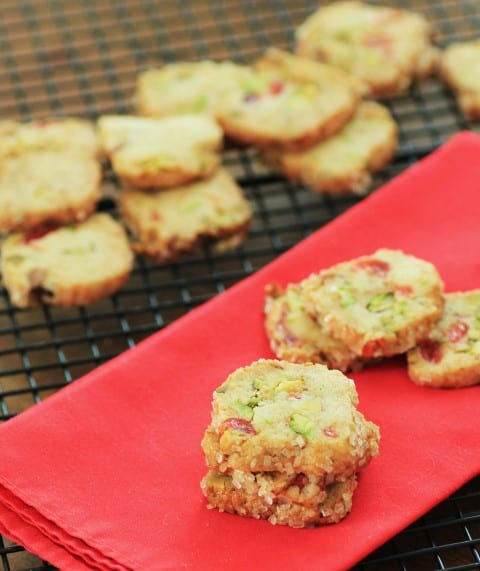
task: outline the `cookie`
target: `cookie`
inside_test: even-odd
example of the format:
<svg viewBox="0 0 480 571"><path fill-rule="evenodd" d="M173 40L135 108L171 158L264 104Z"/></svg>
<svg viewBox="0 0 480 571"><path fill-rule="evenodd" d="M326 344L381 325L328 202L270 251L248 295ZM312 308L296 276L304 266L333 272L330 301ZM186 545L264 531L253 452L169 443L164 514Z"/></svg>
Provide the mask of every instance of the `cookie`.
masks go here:
<svg viewBox="0 0 480 571"><path fill-rule="evenodd" d="M344 342L358 355L364 358L386 357L405 352L426 337L437 319L441 316L444 304L443 283L435 267L430 263L397 250L381 249L372 254L341 263L312 276L303 282L303 292L307 310L314 318L321 320L328 334Z"/></svg>
<svg viewBox="0 0 480 571"><path fill-rule="evenodd" d="M46 150L27 151L0 159L0 231L24 231L39 225L48 223L65 224L81 221L88 217L94 210L100 196L101 168L97 160L91 156L74 151Z"/></svg>
<svg viewBox="0 0 480 571"><path fill-rule="evenodd" d="M66 150L92 156L97 156L99 149L98 138L93 124L86 120L73 118L57 119L48 119L23 123L8 120L0 121L0 160L6 157L17 156L26 152L42 150L56 152L62 152Z"/></svg>
<svg viewBox="0 0 480 571"><path fill-rule="evenodd" d="M257 519L265 519L275 525L286 525L297 528L336 523L342 519L350 512L354 493L357 483L355 475L348 478L325 485L323 477L306 474L296 474L288 475L278 472L259 472L254 474L236 471L231 475L209 471L202 481L201 487L210 508L215 508L230 513Z"/></svg>
<svg viewBox="0 0 480 571"><path fill-rule="evenodd" d="M246 68L228 61L222 62L207 61L183 62L168 64L158 69L151 69L141 73L138 77L137 82L136 97L137 107L140 114L153 117L162 117L170 115L198 113L205 113L215 116L216 106L225 94L232 90L236 89Z"/></svg>
<svg viewBox="0 0 480 571"><path fill-rule="evenodd" d="M147 190L169 188L211 176L220 165L219 151L223 135L221 130L213 119L207 116L190 114L160 119L128 116L103 116L97 121L103 151L111 161L115 172L124 184Z"/></svg>
<svg viewBox="0 0 480 571"><path fill-rule="evenodd" d="M285 290L275 285L268 286L265 307L265 328L272 350L278 358L297 363L305 363L309 362L324 364L330 368L338 369L344 372L348 370L359 370L364 362L343 343L327 334L322 324L314 319L306 312L301 284L291 284Z"/></svg>
<svg viewBox="0 0 480 571"><path fill-rule="evenodd" d="M480 290L445 294L444 313L426 339L407 354L408 374L415 383L425 386L449 388L457 388L469 386L480 383Z"/></svg>
<svg viewBox="0 0 480 571"><path fill-rule="evenodd" d="M319 9L305 20L296 32L296 52L300 55L329 63L356 75L368 83L374 97L390 97L406 91L415 79L429 76L433 73L438 57L438 52L432 45L430 40L432 33L431 27L423 16L410 11L352 1L343 1L333 3Z"/></svg>
<svg viewBox="0 0 480 571"><path fill-rule="evenodd" d="M217 108L217 119L228 136L242 143L287 149L304 149L338 131L355 112L360 98L360 91L356 84L347 80L345 75L331 71L325 72L322 68L313 73L310 66L302 61L296 72L295 60L282 56L282 52L273 52L273 57L267 54L257 65L246 74L240 86L224 95Z"/></svg>
<svg viewBox="0 0 480 571"><path fill-rule="evenodd" d="M340 372L318 364L294 364L283 361L262 359L231 374L214 393L212 419L201 443L209 470L230 474L235 470L246 472L281 472L288 475L302 473L320 476L349 477L366 465L378 452L379 429L356 409L358 399L354 383Z"/></svg>
<svg viewBox="0 0 480 571"><path fill-rule="evenodd" d="M398 141L398 129L396 123L388 110L383 106L374 102L365 102L360 104L354 117L344 125L340 131L327 139L302 152L282 152L266 150L263 155L265 161L292 181L301 183L315 191L336 194L344 194L349 193L364 194L372 184L372 174L384 168L392 158L396 150Z"/></svg>
<svg viewBox="0 0 480 571"><path fill-rule="evenodd" d="M248 229L251 217L251 209L242 192L230 175L225 169L219 169L216 174L207 180L157 193L144 193L132 190L127 190L121 193L119 201L122 216L136 238L133 248L139 253L145 254L160 262L172 260L184 253L190 252L206 241L220 241L220 247L235 247L243 240Z"/></svg>
<svg viewBox="0 0 480 571"><path fill-rule="evenodd" d="M4 241L1 251L1 270L4 284L9 293L11 302L14 306L22 308L35 305L39 302L60 306L69 306L87 304L109 295L119 289L129 277L133 262L133 257L126 234L122 227L107 214L97 213L81 224L62 227L43 227L29 232L12 234Z"/></svg>
<svg viewBox="0 0 480 571"><path fill-rule="evenodd" d="M440 60L439 73L444 82L456 93L458 104L465 116L473 120L480 120L480 70L478 64L480 57L480 39L475 41L454 43L448 46L442 54Z"/></svg>

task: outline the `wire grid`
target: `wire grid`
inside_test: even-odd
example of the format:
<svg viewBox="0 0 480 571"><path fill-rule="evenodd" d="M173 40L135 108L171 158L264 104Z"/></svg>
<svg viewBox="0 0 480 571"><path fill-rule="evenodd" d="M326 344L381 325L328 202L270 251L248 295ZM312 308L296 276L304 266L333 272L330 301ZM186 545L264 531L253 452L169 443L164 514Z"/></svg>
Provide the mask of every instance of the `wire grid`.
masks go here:
<svg viewBox="0 0 480 571"><path fill-rule="evenodd" d="M73 115L95 119L102 113L131 113L135 79L140 70L174 60L227 59L248 63L271 45L287 49L293 47L293 30L317 5L306 0L226 0L222 2L186 0L77 1L49 0L3 0L0 6L0 90L1 114L3 118L26 119ZM157 265L138 257L131 279L118 294L87 307L64 309L48 307L23 312L13 308L4 289L0 289L0 420L5 421L128 348L251 273L359 201L356 197L330 197L310 192L271 173L250 149L227 148L223 161L242 186L254 209L254 221L246 243L233 252L219 254L207 248L167 265ZM478 477L354 568L363 571L398 570L408 571L438 569L456 571L480 568L480 481ZM377 187L426 155L457 131L467 128L479 130L460 115L453 96L437 79L430 79L414 87L410 93L387 103L400 126L400 146L392 165L375 180ZM452 41L472 39L480 35L480 15L478 0L401 0L389 3L423 12L436 26L438 46L443 47ZM45 570L54 568L0 536L0 559L3 571ZM105 172L105 196L98 209L117 214L112 192L118 184L110 171Z"/></svg>

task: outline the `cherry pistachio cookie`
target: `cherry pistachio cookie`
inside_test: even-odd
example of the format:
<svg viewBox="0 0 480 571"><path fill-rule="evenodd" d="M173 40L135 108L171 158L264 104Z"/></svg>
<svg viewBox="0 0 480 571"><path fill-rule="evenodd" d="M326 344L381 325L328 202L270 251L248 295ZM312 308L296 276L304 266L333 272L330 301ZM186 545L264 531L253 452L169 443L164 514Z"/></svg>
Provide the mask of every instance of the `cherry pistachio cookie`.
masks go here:
<svg viewBox="0 0 480 571"><path fill-rule="evenodd" d="M408 374L413 381L420 385L435 387L454 388L466 387L480 383L480 289L471 291L445 294L445 311L426 339L420 342L418 346L408 352Z"/></svg>
<svg viewBox="0 0 480 571"><path fill-rule="evenodd" d="M86 221L80 224L61 227L41 227L29 232L12 234L4 242L1 249L1 270L4 284L9 293L12 304L21 308L36 305L40 302L60 306L69 306L87 304L109 295L119 289L128 278L133 264L133 257L124 229L108 215L100 213L92 216Z"/></svg>
<svg viewBox="0 0 480 571"><path fill-rule="evenodd" d="M480 39L475 41L454 43L448 46L441 56L439 70L440 75L444 82L456 93L458 103L463 113L469 118L475 120L480 120Z"/></svg>
<svg viewBox="0 0 480 571"><path fill-rule="evenodd" d="M344 372L348 370L359 370L365 361L358 357L346 344L328 335L323 325L311 317L305 309L305 303L301 284L291 284L284 290L278 286L274 285L267 286L265 308L265 328L272 350L278 358L297 363L305 363L309 362L324 364L333 369L338 369Z"/></svg>
<svg viewBox="0 0 480 571"><path fill-rule="evenodd" d="M287 66L272 58L262 60L245 76L237 89L225 94L217 108L217 119L228 136L242 143L293 150L306 148L338 131L355 112L360 98L360 91L356 84L346 79L344 74L330 71L323 72L321 68L318 75L311 73L310 66L302 65L297 73L287 57Z"/></svg>
<svg viewBox="0 0 480 571"><path fill-rule="evenodd" d="M211 176L220 165L219 151L222 143L223 132L211 117L192 114L158 119L129 116L104 116L99 119L98 126L102 148L106 156L111 160L114 171L125 184L146 190L168 188Z"/></svg>
<svg viewBox="0 0 480 571"><path fill-rule="evenodd" d="M307 311L324 326L328 334L342 341L359 356L365 358L386 357L405 352L427 337L436 320L441 316L444 304L443 283L435 267L430 263L397 250L381 249L372 254L341 263L308 278L302 284Z"/></svg>
<svg viewBox="0 0 480 571"><path fill-rule="evenodd" d="M437 51L432 45L430 39L432 32L431 27L423 16L405 10L381 6L377 6L355 1L339 1L318 9L296 31L297 46L296 50L299 55L330 63L356 75L368 83L374 97L390 97L406 91L416 78L423 78L433 73L437 59Z"/></svg>
<svg viewBox="0 0 480 571"><path fill-rule="evenodd" d="M279 472L267 472L247 473L236 470L232 475L209 471L200 484L210 508L216 508L220 511L258 519L265 519L274 525L285 525L298 528L336 523L343 519L351 510L354 492L357 486L357 480L355 475L326 484L324 477L308 474L287 474Z"/></svg>
<svg viewBox="0 0 480 571"><path fill-rule="evenodd" d="M203 438L202 446L209 469L222 473L232 474L236 469L245 472L281 472L289 475L301 473L329 477L330 481L351 476L368 463L378 452L379 429L357 410L358 398L354 383L339 371L331 370L322 365L310 363L303 365L273 360L260 360L248 366L237 370L214 392L212 418Z"/></svg>
<svg viewBox="0 0 480 571"><path fill-rule="evenodd" d="M93 212L100 197L101 169L99 162L92 156L67 149L63 150L40 149L27 151L0 158L0 231L25 231L43 224L65 224L74 223L84 220Z"/></svg>
<svg viewBox="0 0 480 571"><path fill-rule="evenodd" d="M53 118L23 123L9 120L0 121L0 160L5 157L16 156L26 152L42 150L56 152L61 152L68 150L95 157L99 151L99 145L97 135L93 124L86 120L71 118L59 119Z"/></svg>
<svg viewBox="0 0 480 571"><path fill-rule="evenodd" d="M374 102L364 102L359 105L357 112L336 134L304 151L296 152L284 152L266 149L263 154L265 161L292 181L299 182L315 191L333 194L344 194L348 193L363 194L368 190L372 182L372 174L384 168L392 158L397 148L397 124L386 107Z"/></svg>
<svg viewBox="0 0 480 571"><path fill-rule="evenodd" d="M249 227L251 216L251 209L240 188L225 169L219 169L216 174L207 180L156 193L145 193L133 190L126 190L121 193L119 201L121 213L125 222L135 236L134 251L145 254L160 262L172 260L185 253L192 251L205 241L214 241L222 249L235 247L244 239Z"/></svg>
<svg viewBox="0 0 480 571"><path fill-rule="evenodd" d="M246 71L245 67L228 61L222 62L207 61L183 62L168 64L158 69L151 69L141 73L138 77L137 82L136 103L140 114L155 117L162 117L170 115L198 113L206 113L215 117L217 105L224 95L236 89Z"/></svg>

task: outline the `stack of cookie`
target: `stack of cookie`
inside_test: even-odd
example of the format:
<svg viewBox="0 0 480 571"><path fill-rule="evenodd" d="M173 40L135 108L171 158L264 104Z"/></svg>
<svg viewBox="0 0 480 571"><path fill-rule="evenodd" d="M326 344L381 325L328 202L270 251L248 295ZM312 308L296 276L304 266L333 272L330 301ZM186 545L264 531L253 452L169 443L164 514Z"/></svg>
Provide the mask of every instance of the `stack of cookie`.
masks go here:
<svg viewBox="0 0 480 571"><path fill-rule="evenodd" d="M222 130L210 116L201 114L186 114L166 117L162 119L130 116L104 116L99 119L98 126L103 153L111 161L113 169L125 187L119 198L120 211L125 222L135 236L134 250L148 255L156 261L164 262L175 259L181 254L191 251L200 243L206 240L216 241L221 247L231 247L238 244L246 234L251 216L250 208L241 191L227 171L222 168L219 153L223 136Z"/></svg>
<svg viewBox="0 0 480 571"><path fill-rule="evenodd" d="M364 193L371 184L371 174L383 168L391 159L397 146L397 127L387 108L375 103L362 103L362 97L369 93L368 83L337 68L271 48L263 57L249 66L236 66L230 62L219 63L209 62L171 64L159 70L151 70L139 75L137 97L140 114L160 117L169 111L209 113L221 126L229 138L240 143L257 146L266 162L292 180L300 182L317 191L335 193ZM216 83L205 84L207 76L216 78ZM180 99L174 107L173 93Z"/></svg>
<svg viewBox="0 0 480 571"><path fill-rule="evenodd" d="M299 284L289 285L285 291L275 286L269 286L265 308L267 334L271 342L272 349L278 357L298 362L314 361L345 371L358 368L372 360L388 357L408 351L425 338L441 315L444 307L443 283L435 267L430 263L396 250L380 249L372 254L341 263L311 276Z"/></svg>
<svg viewBox="0 0 480 571"><path fill-rule="evenodd" d="M350 512L353 494L357 484L357 474L378 452L379 432L377 426L367 420L357 409L358 399L354 383L338 371L331 371L321 365L301 365L272 360L260 360L236 371L214 392L212 419L204 435L202 446L209 471L202 481L201 486L210 506L230 513L267 520L273 524L301 527L338 522Z"/></svg>
<svg viewBox="0 0 480 571"><path fill-rule="evenodd" d="M0 232L15 232L5 240L2 246L1 272L13 304L19 307L25 307L41 301L66 306L90 302L113 293L127 280L133 263L133 259L126 234L121 226L106 214L93 214L100 196L101 168L98 158L98 143L95 129L89 122L76 119L59 119L26 123L7 121L0 122Z"/></svg>

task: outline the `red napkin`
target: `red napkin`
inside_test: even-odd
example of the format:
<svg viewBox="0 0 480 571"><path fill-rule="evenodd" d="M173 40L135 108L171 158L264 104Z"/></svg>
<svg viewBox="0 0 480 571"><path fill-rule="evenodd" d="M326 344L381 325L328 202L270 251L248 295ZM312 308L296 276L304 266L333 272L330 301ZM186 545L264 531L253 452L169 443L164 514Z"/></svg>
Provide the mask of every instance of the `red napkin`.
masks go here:
<svg viewBox="0 0 480 571"><path fill-rule="evenodd" d="M401 358L353 375L360 394L360 409L382 428L381 454L361 474L351 514L340 524L314 529L294 529L208 510L198 484L206 470L199 443L210 416L211 393L231 371L258 358L272 356L263 330L263 291L265 283L297 281L314 271L383 246L402 249L436 263L449 291L480 287L480 137L465 132L256 274L40 404L0 426L1 458L9 458L0 468L0 531L59 567L68 570L221 570L334 570L348 568L473 477L480 470L480 386L453 391L420 388L408 380Z"/></svg>

